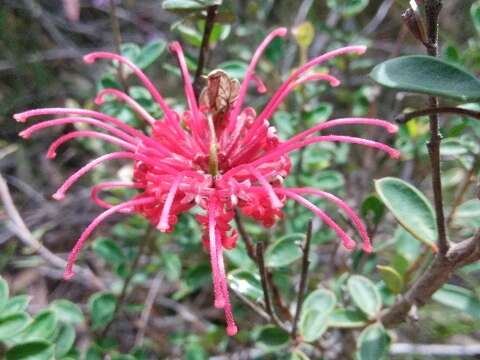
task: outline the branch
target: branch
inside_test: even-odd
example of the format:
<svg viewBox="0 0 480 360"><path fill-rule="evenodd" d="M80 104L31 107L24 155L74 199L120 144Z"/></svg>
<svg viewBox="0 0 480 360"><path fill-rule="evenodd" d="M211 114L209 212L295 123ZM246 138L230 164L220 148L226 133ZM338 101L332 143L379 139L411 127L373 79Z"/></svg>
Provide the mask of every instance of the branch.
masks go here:
<svg viewBox="0 0 480 360"><path fill-rule="evenodd" d="M429 108L398 115L394 118L397 123L403 124L415 118L422 116L436 114L456 114L463 115L480 120L480 112L461 108L453 107L441 107L435 108Z"/></svg>
<svg viewBox="0 0 480 360"><path fill-rule="evenodd" d="M106 325L100 335L100 338L104 339L108 332L116 317L123 307L124 303L127 299L127 291L130 283L132 279L135 274L140 261L140 259L143 255L155 232L155 229L150 225L149 225L144 237L143 241L141 241L138 252L133 262L129 273L127 277L124 282L121 292L115 304L115 307L112 316L110 320Z"/></svg>
<svg viewBox="0 0 480 360"><path fill-rule="evenodd" d="M205 26L198 58L198 62L193 85L197 98L200 94L201 88L201 83L200 85L201 77L203 72L207 57L209 49L209 43L211 32L212 32L218 10L218 5L208 7L205 22Z"/></svg>
<svg viewBox="0 0 480 360"><path fill-rule="evenodd" d="M267 313L275 325L279 327L288 332L288 330L284 324L280 320L275 313L273 309L271 301L269 292L268 279L268 274L264 262L264 246L262 241L257 243L256 255L258 262L259 269L264 297L265 307Z"/></svg>
<svg viewBox="0 0 480 360"><path fill-rule="evenodd" d="M66 267L67 263L64 259L51 252L43 244L38 241L28 228L22 218L14 204L6 182L0 173L0 196L7 216L9 220L7 224L11 231L17 235L20 241L37 252L44 260L52 265L56 268L61 268L62 270ZM84 280L82 283L92 285L92 287L98 290L103 290L106 288L105 284L88 269L75 265L74 271Z"/></svg>
<svg viewBox="0 0 480 360"><path fill-rule="evenodd" d="M444 255L448 252L449 245L446 232L446 226L443 205L441 174L440 163L440 149L441 137L439 125L439 118L437 114L432 114L430 117L430 139L427 145L429 152L432 171L432 184L434 196L434 203L438 235L438 245L440 255ZM427 32L428 42L426 45L428 55L434 57L438 57L438 20L442 5L442 0L425 0L425 9L427 24ZM439 101L437 97L429 97L429 105L434 108L439 108Z"/></svg>
<svg viewBox="0 0 480 360"><path fill-rule="evenodd" d="M236 207L235 212L235 220L237 227L239 233L242 240L244 241L246 248L248 256L255 262L257 262L255 251L253 243L244 226L241 217L239 210Z"/></svg>
<svg viewBox="0 0 480 360"><path fill-rule="evenodd" d="M308 223L306 236L305 245L302 250L303 250L303 254L301 274L299 289L297 299L297 305L293 322L291 334L291 338L295 339L297 335L297 329L302 309L305 292L307 283L308 275L308 270L310 263L309 258L310 246L312 235L312 219Z"/></svg>
<svg viewBox="0 0 480 360"><path fill-rule="evenodd" d="M468 240L452 245L444 256L438 254L429 267L415 282L409 290L390 308L383 313L381 317L381 322L387 327L391 328L405 321L410 311L414 307L420 307L426 304L434 293L445 284L456 270L464 266L480 259L480 230L474 237Z"/></svg>
<svg viewBox="0 0 480 360"><path fill-rule="evenodd" d="M110 10L110 18L111 26L115 48L116 52L121 56L121 48L122 38L121 34L119 21L117 16L116 5L115 0L109 0ZM122 86L125 91L128 90L128 86L125 75L123 65L120 61L117 66L117 75L118 79L122 85Z"/></svg>

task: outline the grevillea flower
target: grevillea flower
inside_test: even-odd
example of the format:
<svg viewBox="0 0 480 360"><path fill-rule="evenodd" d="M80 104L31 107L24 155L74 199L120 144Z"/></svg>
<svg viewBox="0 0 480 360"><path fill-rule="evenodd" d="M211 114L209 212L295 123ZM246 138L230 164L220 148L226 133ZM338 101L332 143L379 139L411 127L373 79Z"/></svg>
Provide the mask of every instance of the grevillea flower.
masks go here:
<svg viewBox="0 0 480 360"><path fill-rule="evenodd" d="M399 157L398 151L384 144L363 138L337 135L317 135L321 131L347 125L364 125L380 127L394 134L397 130L396 126L383 120L368 118L342 118L324 122L298 134L286 141L280 140L269 121L284 99L299 85L313 81L326 81L332 86L339 86L340 80L325 72L315 72L314 68L332 58L349 53L364 54L365 46L351 46L338 49L314 58L292 73L276 92L258 116L253 108L243 106L246 94L252 81L260 92L266 88L254 72L260 57L273 38L286 36L286 28L279 28L269 34L255 52L241 84L218 71L211 74L208 85L197 102L181 46L176 41L170 45L170 50L176 55L182 75L188 109L179 114L170 107L146 75L134 64L120 55L104 52L93 52L84 57L85 62L92 63L99 59L113 60L128 66L148 90L163 111L163 119L155 119L133 99L117 89L102 89L95 101L100 105L106 96L112 96L127 104L151 126L151 135L147 135L104 113L85 109L49 108L30 110L13 116L21 123L34 116L60 116L34 124L19 134L26 139L37 131L57 125L84 123L103 131L85 130L70 132L54 141L48 151L48 158L55 158L58 146L76 138L97 138L118 146L120 150L96 158L69 177L53 196L59 201L77 180L103 162L116 159L127 159L134 162L134 174L131 182L106 182L95 185L92 190L92 200L106 210L91 222L81 235L69 256L65 279L73 277L73 266L84 243L100 223L115 213L141 214L162 232L172 231L179 215L198 205L205 214L196 218L204 228L202 240L211 260L215 307L224 309L228 335L235 335L238 330L233 317L226 279L223 252L236 246L237 232L230 226L236 207L245 215L270 228L282 215L282 207L289 198L310 210L336 233L347 249L355 248L355 243L347 233L322 210L303 196L307 195L324 199L338 206L348 215L363 241L363 250L369 253L372 249L367 232L358 216L344 201L329 193L313 188L287 188L283 186L284 179L291 173L290 153L312 144L323 142L339 142L356 144L384 151L393 158ZM132 199L117 205L110 204L100 198L101 191L120 187L136 189L139 193Z"/></svg>

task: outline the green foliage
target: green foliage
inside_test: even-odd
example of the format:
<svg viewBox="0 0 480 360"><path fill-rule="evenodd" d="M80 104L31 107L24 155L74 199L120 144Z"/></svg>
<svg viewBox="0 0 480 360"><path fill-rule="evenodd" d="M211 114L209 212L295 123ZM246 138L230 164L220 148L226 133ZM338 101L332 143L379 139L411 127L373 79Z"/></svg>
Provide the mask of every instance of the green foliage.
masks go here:
<svg viewBox="0 0 480 360"><path fill-rule="evenodd" d="M480 81L471 73L460 67L434 57L419 55L411 55L392 59L375 66L370 75L375 81L384 86L399 91L406 91L416 93L421 93L444 97L464 102L480 100Z"/></svg>
<svg viewBox="0 0 480 360"><path fill-rule="evenodd" d="M336 297L332 292L322 289L318 289L308 295L304 302L302 316L300 322L300 333L305 341L312 342L320 338L327 329L329 324L329 316L336 304Z"/></svg>
<svg viewBox="0 0 480 360"><path fill-rule="evenodd" d="M437 248L435 244L437 235L436 225L434 212L427 198L417 189L411 185L400 179L394 178L384 178L375 181L375 187L381 199L397 220L405 229L418 239L434 249Z"/></svg>
<svg viewBox="0 0 480 360"><path fill-rule="evenodd" d="M357 358L360 360L364 360L379 359L377 360L385 359L388 353L388 349L391 341L390 337L386 331L381 324L372 324L365 328L360 335L357 340Z"/></svg>
<svg viewBox="0 0 480 360"><path fill-rule="evenodd" d="M375 317L382 307L382 303L380 294L377 288L368 278L358 275L352 275L348 280L347 287L348 285L348 291L353 302L360 310L370 318Z"/></svg>

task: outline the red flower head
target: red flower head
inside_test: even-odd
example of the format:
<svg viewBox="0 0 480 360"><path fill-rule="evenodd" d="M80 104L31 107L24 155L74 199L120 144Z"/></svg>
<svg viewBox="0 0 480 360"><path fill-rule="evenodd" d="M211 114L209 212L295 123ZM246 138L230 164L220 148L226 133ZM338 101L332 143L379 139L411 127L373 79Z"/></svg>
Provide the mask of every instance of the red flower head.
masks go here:
<svg viewBox="0 0 480 360"><path fill-rule="evenodd" d="M337 205L349 216L363 240L363 251L371 252L371 246L365 227L352 209L343 201L333 195L314 188L285 188L282 181L292 172L289 153L312 144L322 142L341 142L357 144L382 150L395 159L400 155L398 151L384 144L362 138L336 135L315 135L320 131L343 125L356 124L382 127L394 134L398 127L383 120L364 118L346 118L331 120L315 126L285 141L280 140L269 120L282 102L297 86L312 81L326 81L332 86L338 86L340 81L327 73L310 72L315 66L339 55L350 53L363 54L367 48L360 46L350 46L335 50L314 58L292 73L276 92L258 116L253 108L242 107L250 82L254 81L261 92L266 89L254 73L261 54L276 36L286 36L286 28L279 28L270 33L255 52L241 85L221 71L212 72L208 78L208 85L197 102L180 44L174 41L169 48L177 57L183 78L188 110L182 113L173 111L152 83L136 65L120 55L104 52L91 53L84 57L85 62L92 63L99 59L115 60L130 68L149 91L164 113L163 119L155 119L127 94L115 89L102 89L95 101L100 105L106 95L113 96L126 103L153 128L151 135L147 135L108 115L95 111L80 109L51 108L30 110L13 116L16 120L22 122L33 116L59 115L64 117L43 121L28 128L19 134L26 139L36 131L57 125L73 123L85 123L104 131L81 130L69 133L60 137L48 149L48 158L55 158L57 147L72 139L82 137L98 138L116 145L122 150L104 155L92 161L70 176L52 197L61 200L69 188L82 176L104 161L116 159L129 159L135 163L132 183L108 182L95 185L92 190L93 201L107 210L94 219L81 235L69 257L64 279L73 277L73 265L85 241L103 220L115 213L142 214L163 233L174 229L178 215L198 205L206 214L196 218L204 227L203 242L210 255L216 308L224 308L227 324L227 334L234 335L237 331L231 309L223 259L223 249L230 249L236 246L237 233L230 225L236 207L245 215L262 222L264 226L271 227L282 214L282 208L288 198L294 200L310 210L336 232L346 248L352 249L356 244L327 214L302 196L309 195L323 198ZM99 191L117 187L137 188L138 193L134 198L118 205L111 205L99 198Z"/></svg>

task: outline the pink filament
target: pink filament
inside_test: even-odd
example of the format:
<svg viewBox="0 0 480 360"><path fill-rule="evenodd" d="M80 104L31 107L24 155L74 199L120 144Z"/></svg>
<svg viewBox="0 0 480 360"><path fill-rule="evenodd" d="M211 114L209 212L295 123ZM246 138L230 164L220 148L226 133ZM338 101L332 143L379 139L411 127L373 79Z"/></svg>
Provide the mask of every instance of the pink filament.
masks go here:
<svg viewBox="0 0 480 360"><path fill-rule="evenodd" d="M370 118L341 118L327 121L317 125L298 134L291 138L283 144L301 140L306 137L316 132L324 130L330 128L338 126L349 125L369 125L382 127L386 129L389 133L396 133L398 130L398 126L383 120Z"/></svg>
<svg viewBox="0 0 480 360"><path fill-rule="evenodd" d="M280 201L271 185L266 179L255 167L249 165L248 169L257 179L262 187L264 188L267 193L274 208L279 208L283 207L283 203Z"/></svg>
<svg viewBox="0 0 480 360"><path fill-rule="evenodd" d="M156 121L141 105L132 98L125 93L116 89L111 88L107 88L100 91L95 99L95 103L98 105L102 105L104 103L106 95L112 95L118 98L124 102L132 108L137 114L151 125L153 125Z"/></svg>
<svg viewBox="0 0 480 360"><path fill-rule="evenodd" d="M240 113L247 90L251 79L255 71L256 66L260 58L264 51L274 38L278 36L282 37L286 35L288 30L285 28L278 28L269 33L265 39L261 43L255 52L246 71L245 77L241 85L237 101L234 106L230 114L229 119L227 130L227 134L231 132Z"/></svg>
<svg viewBox="0 0 480 360"><path fill-rule="evenodd" d="M64 275L64 279L67 280L71 279L74 275L73 268L78 255L82 248L85 242L98 225L110 216L122 210L127 208L131 208L138 205L142 205L151 203L156 200L152 197L150 198L145 198L128 201L120 204L109 209L102 213L93 220L84 231L79 238L76 243L69 256L66 268Z"/></svg>
<svg viewBox="0 0 480 360"><path fill-rule="evenodd" d="M143 185L127 182L113 181L111 182L104 182L96 185L92 188L91 193L91 199L98 205L106 209L109 209L116 205L110 204L103 200L99 198L99 192L112 189L119 188L143 188ZM131 209L124 209L118 212L125 213L131 213Z"/></svg>
<svg viewBox="0 0 480 360"><path fill-rule="evenodd" d="M342 240L344 247L349 250L353 249L355 246L355 242L342 230L338 224L316 206L301 196L292 191L285 189L277 188L276 191L284 194L293 199L309 210L316 214L322 221L335 231Z"/></svg>
<svg viewBox="0 0 480 360"><path fill-rule="evenodd" d="M161 214L160 220L157 227L161 232L165 232L169 229L169 225L168 220L172 204L176 194L179 185L183 178L183 175L180 175L175 178L167 195Z"/></svg>
<svg viewBox="0 0 480 360"><path fill-rule="evenodd" d="M70 115L72 114L84 116L91 116L103 121L111 123L117 126L121 129L135 137L142 139L146 143L162 151L166 154L171 154L171 152L156 141L137 130L127 125L121 121L115 118L99 112L90 110L71 108L46 108L42 109L36 109L13 115L15 119L20 122L25 122L29 118L34 116L49 115Z"/></svg>
<svg viewBox="0 0 480 360"><path fill-rule="evenodd" d="M363 240L363 250L366 252L371 252L372 250L371 242L366 229L363 223L355 212L346 202L342 200L330 193L322 191L312 188L290 188L289 190L296 193L301 194L309 194L314 195L325 198L327 200L333 203L345 211L345 213L349 216L359 233Z"/></svg>
<svg viewBox="0 0 480 360"><path fill-rule="evenodd" d="M117 159L124 159L126 158L138 161L141 161L156 167L172 174L176 174L178 171L172 168L167 165L159 163L144 156L140 154L136 154L129 152L114 152L99 157L93 160L73 174L68 178L56 192L52 197L57 200L60 200L64 198L66 191L81 177L101 163L108 160ZM200 175L195 173L198 177Z"/></svg>
<svg viewBox="0 0 480 360"><path fill-rule="evenodd" d="M249 164L241 165L231 169L224 174L224 178L228 178L246 167L251 166L257 167L259 165L275 159L285 154L298 149L315 143L332 141L330 142L341 142L357 144L365 146L379 149L388 153L390 157L397 158L401 155L399 151L384 144L370 140L356 137L333 135L326 135L324 136L313 137L300 141L291 143L287 142L281 145L272 151Z"/></svg>
<svg viewBox="0 0 480 360"><path fill-rule="evenodd" d="M79 117L69 117L65 118L62 118L43 121L27 128L19 133L20 137L27 139L34 133L43 129L59 125L79 123L85 123L96 126L100 128L108 131L122 139L130 143L135 144L137 143L137 139L116 128L96 119Z"/></svg>
<svg viewBox="0 0 480 360"><path fill-rule="evenodd" d="M120 55L112 53L106 52L95 52L85 55L83 58L85 62L91 64L95 62L98 58L116 60L128 66L137 76L142 82L152 95L153 97L158 103L164 112L167 118L174 121L173 111L168 106L159 92L150 80L139 67L138 67L126 58Z"/></svg>
<svg viewBox="0 0 480 360"><path fill-rule="evenodd" d="M227 325L226 331L229 336L234 336L238 331L233 315L231 304L229 296L228 286L225 269L223 255L223 249L220 240L220 235L217 231L217 242L218 258L219 276L221 284L221 288L225 302L224 307L224 312Z"/></svg>
<svg viewBox="0 0 480 360"><path fill-rule="evenodd" d="M209 243L209 247L211 266L212 270L214 293L214 306L217 308L224 308L225 302L221 285L221 279L219 275L218 259L216 233L216 212L217 208L215 196L211 196L208 208Z"/></svg>
<svg viewBox="0 0 480 360"><path fill-rule="evenodd" d="M47 152L47 157L51 159L56 157L56 152L57 148L66 142L73 139L83 137L95 138L103 140L122 147L127 150L135 152L138 147L133 145L115 137L105 134L93 131L87 131L77 131L71 132L60 137L52 143Z"/></svg>

